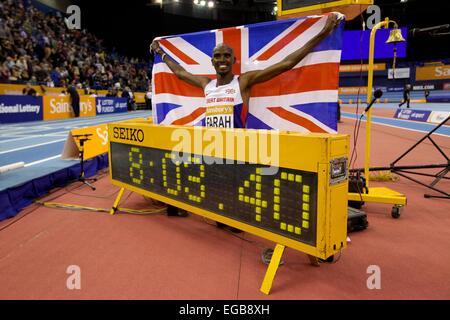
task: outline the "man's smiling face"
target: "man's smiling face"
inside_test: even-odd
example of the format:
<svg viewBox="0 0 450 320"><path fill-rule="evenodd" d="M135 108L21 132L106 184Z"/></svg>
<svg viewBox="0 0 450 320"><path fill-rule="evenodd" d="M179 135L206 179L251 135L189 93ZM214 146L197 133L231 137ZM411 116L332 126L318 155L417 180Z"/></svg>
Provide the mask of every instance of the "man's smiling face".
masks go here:
<svg viewBox="0 0 450 320"><path fill-rule="evenodd" d="M232 48L225 44L220 44L214 48L213 52L212 63L218 75L226 75L232 71L232 66L235 61L234 53Z"/></svg>

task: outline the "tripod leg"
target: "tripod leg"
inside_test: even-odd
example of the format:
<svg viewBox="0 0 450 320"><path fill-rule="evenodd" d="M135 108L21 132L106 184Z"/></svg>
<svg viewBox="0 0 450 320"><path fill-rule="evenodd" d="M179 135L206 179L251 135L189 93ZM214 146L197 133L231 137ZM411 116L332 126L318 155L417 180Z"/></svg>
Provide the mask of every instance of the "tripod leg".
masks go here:
<svg viewBox="0 0 450 320"><path fill-rule="evenodd" d="M412 150L423 141L426 139L430 139L432 141L433 145L434 143L430 137L433 133L450 120L450 116L448 116L448 117L434 128L418 141L411 147L395 160L391 163L391 167L393 166L409 153ZM443 153L439 148L437 149L442 153ZM446 157L448 161L448 159L444 153L444 157Z"/></svg>
<svg viewBox="0 0 450 320"><path fill-rule="evenodd" d="M79 141L80 145L79 148L80 168L80 172L79 176L78 181L80 181L84 184L88 185L92 190L96 190L96 187L95 187L90 183L87 181L94 181L98 180L96 178L88 179L85 178L84 163L84 146L85 142L91 140L87 138L80 138Z"/></svg>
<svg viewBox="0 0 450 320"><path fill-rule="evenodd" d="M436 175L436 179L429 185L432 186L433 186L437 184L450 170L450 166L437 173Z"/></svg>
<svg viewBox="0 0 450 320"><path fill-rule="evenodd" d="M81 178L82 183L87 185L88 186L93 190L97 190L95 189L97 188L83 178L82 180Z"/></svg>

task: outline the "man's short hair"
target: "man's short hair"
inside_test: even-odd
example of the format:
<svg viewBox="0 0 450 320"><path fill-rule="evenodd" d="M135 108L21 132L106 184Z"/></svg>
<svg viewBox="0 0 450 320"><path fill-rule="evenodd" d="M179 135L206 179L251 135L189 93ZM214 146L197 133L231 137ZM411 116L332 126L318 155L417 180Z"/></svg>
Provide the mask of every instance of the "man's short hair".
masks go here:
<svg viewBox="0 0 450 320"><path fill-rule="evenodd" d="M228 49L234 54L234 49L229 45L225 43L220 43L214 47L213 52L218 49L222 47L224 47Z"/></svg>

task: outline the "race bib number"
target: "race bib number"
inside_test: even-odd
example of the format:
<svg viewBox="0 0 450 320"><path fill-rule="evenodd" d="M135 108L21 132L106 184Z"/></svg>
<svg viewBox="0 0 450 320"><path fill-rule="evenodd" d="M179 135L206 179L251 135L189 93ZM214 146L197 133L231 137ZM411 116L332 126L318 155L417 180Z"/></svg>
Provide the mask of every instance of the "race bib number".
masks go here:
<svg viewBox="0 0 450 320"><path fill-rule="evenodd" d="M227 105L225 106L213 106L207 107L206 112L205 119L206 127L232 128L234 128L233 113L233 105Z"/></svg>

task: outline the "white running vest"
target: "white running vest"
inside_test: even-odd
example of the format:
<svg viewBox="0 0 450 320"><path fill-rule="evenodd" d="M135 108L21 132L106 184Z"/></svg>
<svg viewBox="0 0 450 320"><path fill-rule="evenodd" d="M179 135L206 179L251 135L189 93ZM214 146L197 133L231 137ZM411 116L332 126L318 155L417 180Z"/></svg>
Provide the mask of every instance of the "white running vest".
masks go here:
<svg viewBox="0 0 450 320"><path fill-rule="evenodd" d="M235 75L232 81L228 84L220 86L217 86L217 80L215 79L209 82L205 87L204 91L206 102L205 127L217 127L228 128L241 127L237 124L235 127L234 119L235 113L238 112L236 107L241 106L243 102L239 85L238 76Z"/></svg>

